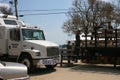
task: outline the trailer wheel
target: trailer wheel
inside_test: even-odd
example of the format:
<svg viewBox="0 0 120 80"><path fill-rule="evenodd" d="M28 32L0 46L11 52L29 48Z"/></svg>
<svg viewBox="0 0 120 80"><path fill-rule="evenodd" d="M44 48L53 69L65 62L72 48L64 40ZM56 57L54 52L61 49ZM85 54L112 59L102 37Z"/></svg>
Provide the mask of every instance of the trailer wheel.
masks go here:
<svg viewBox="0 0 120 80"><path fill-rule="evenodd" d="M45 65L46 68L50 69L54 69L55 68L57 64L55 65Z"/></svg>
<svg viewBox="0 0 120 80"><path fill-rule="evenodd" d="M33 63L32 59L30 55L24 54L26 55L21 55L18 62L22 63L27 66L28 70L28 72L32 73L31 72L33 71L34 67L33 68Z"/></svg>

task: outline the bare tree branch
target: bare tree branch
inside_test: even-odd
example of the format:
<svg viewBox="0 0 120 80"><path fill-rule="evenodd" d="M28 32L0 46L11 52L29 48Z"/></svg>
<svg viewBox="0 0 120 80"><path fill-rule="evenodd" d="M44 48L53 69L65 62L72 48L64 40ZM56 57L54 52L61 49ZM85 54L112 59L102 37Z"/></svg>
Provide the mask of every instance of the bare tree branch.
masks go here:
<svg viewBox="0 0 120 80"><path fill-rule="evenodd" d="M93 0L89 0L86 2L82 0L74 0L73 2L73 6L70 10L69 12L68 10L68 15L70 20L69 20L65 22L63 27L62 28L66 30L63 30L67 32L68 34L69 32L72 33L76 32L74 31L79 29L80 30L82 30L80 31L86 34L88 33L90 29L92 29L95 25L96 22L97 24L98 22L99 26L103 26L105 23L110 22L114 22L116 25L117 28L120 23L120 8L119 4L118 6L116 6L113 4L104 2L104 1ZM120 1L119 2L120 4Z"/></svg>

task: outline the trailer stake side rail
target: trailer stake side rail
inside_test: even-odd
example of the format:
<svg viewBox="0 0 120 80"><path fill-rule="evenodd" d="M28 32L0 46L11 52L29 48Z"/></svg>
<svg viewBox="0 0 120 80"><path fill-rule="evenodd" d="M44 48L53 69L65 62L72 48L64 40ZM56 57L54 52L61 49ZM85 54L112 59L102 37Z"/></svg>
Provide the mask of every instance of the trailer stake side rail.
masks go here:
<svg viewBox="0 0 120 80"><path fill-rule="evenodd" d="M83 35L81 36L85 38L85 40L82 40L81 52L82 56L82 62L87 63L103 63L110 64L114 64L115 67L118 63L119 66L120 62L120 29L103 29L99 30L95 30L95 34L89 33L91 34Z"/></svg>

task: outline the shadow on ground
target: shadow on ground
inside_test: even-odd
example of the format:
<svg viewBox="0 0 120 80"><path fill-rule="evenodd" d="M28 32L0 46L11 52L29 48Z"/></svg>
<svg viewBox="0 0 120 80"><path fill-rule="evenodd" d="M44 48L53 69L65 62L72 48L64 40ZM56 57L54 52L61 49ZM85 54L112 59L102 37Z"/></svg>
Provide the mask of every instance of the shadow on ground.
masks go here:
<svg viewBox="0 0 120 80"><path fill-rule="evenodd" d="M62 67L59 66L61 65L58 65L55 69L39 68L35 69L33 73L29 74L31 76L42 75L51 73L56 72L56 69L57 67L58 69L57 70L59 70L59 68L62 68L64 69L65 68L69 68L70 71L79 72L81 71L82 72L88 73L87 72L92 74L93 73L106 74L110 75L108 74L116 75L120 75L120 66L118 66L115 68L114 69L113 65L105 64L91 64L77 63L73 64L75 63L71 64L70 65L69 67L67 63L64 63L62 66Z"/></svg>
<svg viewBox="0 0 120 80"><path fill-rule="evenodd" d="M37 68L34 70L35 71L29 74L31 76L42 75L51 73L56 71L56 69L52 69L42 68Z"/></svg>
<svg viewBox="0 0 120 80"><path fill-rule="evenodd" d="M82 63L78 63L76 64L71 64L71 66L69 67L68 66L67 64L62 64L64 65L60 68L66 68L70 68L71 71L78 71L76 72L80 71L85 72L95 73L108 74L120 75L120 66L118 66L115 68L114 69L113 65L105 64L86 64Z"/></svg>

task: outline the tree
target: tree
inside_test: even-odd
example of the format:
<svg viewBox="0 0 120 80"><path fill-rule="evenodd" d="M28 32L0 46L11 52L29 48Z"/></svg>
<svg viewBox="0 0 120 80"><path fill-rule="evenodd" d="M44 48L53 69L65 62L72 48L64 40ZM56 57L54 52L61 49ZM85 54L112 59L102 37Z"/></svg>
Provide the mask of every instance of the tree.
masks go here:
<svg viewBox="0 0 120 80"><path fill-rule="evenodd" d="M119 21L120 17L119 17L120 15L119 6L120 5L116 6L114 4L103 2L105 1L91 0L86 0L88 1L82 0L74 0L73 3L73 5L68 12L68 14L67 14L69 18L68 19L65 23L64 21L64 24L62 28L64 31L65 32L69 33L73 33L77 30L79 30L77 29L81 30L82 33L88 34L90 31L95 25L96 22L99 26L103 26L105 23L110 22L114 22L116 24L120 24L120 19ZM117 25L116 27L118 27Z"/></svg>

